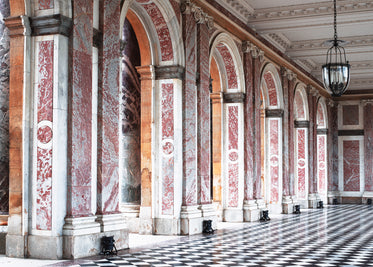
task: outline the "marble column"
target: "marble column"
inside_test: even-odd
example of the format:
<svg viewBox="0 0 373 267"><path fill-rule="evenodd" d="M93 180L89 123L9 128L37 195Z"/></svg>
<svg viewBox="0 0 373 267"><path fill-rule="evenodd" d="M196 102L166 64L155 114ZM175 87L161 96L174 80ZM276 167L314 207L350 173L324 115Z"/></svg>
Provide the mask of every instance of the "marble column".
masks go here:
<svg viewBox="0 0 373 267"><path fill-rule="evenodd" d="M7 217L9 210L9 84L10 62L10 42L9 31L6 27L4 21L10 14L9 0L0 0L0 60L1 64L0 75L0 225L7 225Z"/></svg>
<svg viewBox="0 0 373 267"><path fill-rule="evenodd" d="M328 168L328 175L327 173L328 181L328 203L332 204L334 198L338 197L339 193L339 168L338 145L338 104L333 101L334 100L329 100L327 104L328 124L328 142L327 146L328 154L327 164Z"/></svg>
<svg viewBox="0 0 373 267"><path fill-rule="evenodd" d="M295 150L294 125L294 88L296 76L293 72L284 68L281 70L282 74L282 83L284 102L283 129L283 145L282 149L283 153L283 198L282 200L283 204L283 213L287 214L293 212L294 206L297 202L295 195L295 177L294 173L295 169L295 158L294 154Z"/></svg>
<svg viewBox="0 0 373 267"><path fill-rule="evenodd" d="M258 207L258 192L260 197L260 193L261 187L260 182L261 160L260 156L261 152L260 143L260 89L260 59L263 55L263 52L261 51L254 45L249 42L244 42L242 46L244 54L244 66L246 94L244 104L244 176L244 210L243 217L245 221L257 221L260 217L260 211ZM262 204L259 200L259 204L262 206Z"/></svg>
<svg viewBox="0 0 373 267"><path fill-rule="evenodd" d="M365 184L363 196L363 202L366 203L366 199L373 199L373 120L372 116L373 112L373 100L362 100L363 110L364 132L364 160Z"/></svg>
<svg viewBox="0 0 373 267"><path fill-rule="evenodd" d="M312 86L308 86L307 89L308 96L309 118L308 146L308 158L309 180L308 204L309 208L316 208L319 197L317 193L317 133L317 125L316 121L317 109L317 101L318 91L314 88Z"/></svg>
<svg viewBox="0 0 373 267"><path fill-rule="evenodd" d="M101 86L98 93L98 156L97 193L97 221L101 226L101 232L114 231L125 231L126 225L122 216L119 211L119 131L120 127L119 112L120 103L119 92L119 85L120 69L119 65L120 55L120 44L119 40L120 22L120 0L106 0L101 2L101 29L103 36L100 67L101 71ZM122 246L127 246L123 242Z"/></svg>
<svg viewBox="0 0 373 267"><path fill-rule="evenodd" d="M197 174L198 158L197 151L198 143L197 134L198 124L197 120L198 112L197 108L198 102L197 94L195 92L196 88L197 70L197 24L194 15L194 5L187 1L183 1L181 6L183 31L183 40L185 51L185 73L183 89L183 180L183 201L181 215L181 234L192 234L192 225L199 222L202 214L200 209L198 209L198 172Z"/></svg>

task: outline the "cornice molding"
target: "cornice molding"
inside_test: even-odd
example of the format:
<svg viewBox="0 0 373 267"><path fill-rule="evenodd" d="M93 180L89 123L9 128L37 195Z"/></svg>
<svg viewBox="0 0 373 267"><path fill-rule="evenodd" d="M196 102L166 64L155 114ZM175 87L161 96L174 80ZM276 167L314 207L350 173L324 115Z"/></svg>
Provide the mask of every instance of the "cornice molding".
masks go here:
<svg viewBox="0 0 373 267"><path fill-rule="evenodd" d="M302 17L315 16L323 16L326 14L330 14L333 10L333 5L332 1L329 2L324 2L308 4L295 5L271 8L256 9L254 13L253 17L250 22L266 21L278 19L285 19ZM345 13L366 11L367 10L371 10L373 7L373 2L364 0L346 0L342 1L337 1L337 12L340 14Z"/></svg>
<svg viewBox="0 0 373 267"><path fill-rule="evenodd" d="M177 65L173 65L171 66L155 66L155 78L156 80L169 79L178 79L183 80L184 78L184 67L182 67Z"/></svg>
<svg viewBox="0 0 373 267"><path fill-rule="evenodd" d="M295 120L294 123L294 127L297 128L309 128L310 126L310 122L308 120L304 120L300 121Z"/></svg>
<svg viewBox="0 0 373 267"><path fill-rule="evenodd" d="M284 111L283 109L266 109L265 112L266 117L279 118L283 117Z"/></svg>
<svg viewBox="0 0 373 267"><path fill-rule="evenodd" d="M247 0L216 0L218 3L228 10L234 15L238 18L245 23L247 23L248 19L253 15L255 11L253 7L251 6Z"/></svg>
<svg viewBox="0 0 373 267"><path fill-rule="evenodd" d="M245 94L241 92L235 93L224 92L223 95L224 103L243 103L245 99Z"/></svg>

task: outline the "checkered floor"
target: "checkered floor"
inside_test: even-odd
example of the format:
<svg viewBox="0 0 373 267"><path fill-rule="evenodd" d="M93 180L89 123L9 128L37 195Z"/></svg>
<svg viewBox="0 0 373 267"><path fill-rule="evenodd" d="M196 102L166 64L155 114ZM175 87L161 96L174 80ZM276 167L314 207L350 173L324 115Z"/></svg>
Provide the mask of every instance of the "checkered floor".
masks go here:
<svg viewBox="0 0 373 267"><path fill-rule="evenodd" d="M202 236L173 244L169 244L160 248L148 249L129 254L130 253L98 260L87 261L79 266L373 266L373 206L357 205L336 205L323 208L325 209L308 210L299 215L288 215L263 223L244 223L234 229L222 230L212 235Z"/></svg>

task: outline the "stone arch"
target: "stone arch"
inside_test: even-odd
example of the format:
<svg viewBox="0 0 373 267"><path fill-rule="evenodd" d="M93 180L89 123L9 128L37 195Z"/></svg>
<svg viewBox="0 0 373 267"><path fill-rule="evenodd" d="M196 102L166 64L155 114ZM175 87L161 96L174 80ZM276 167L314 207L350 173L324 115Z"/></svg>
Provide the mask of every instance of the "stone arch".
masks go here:
<svg viewBox="0 0 373 267"><path fill-rule="evenodd" d="M327 192L328 184L327 186L328 177L328 173L326 168L327 164L327 137L328 139L327 130L328 126L327 115L327 110L325 100L323 97L319 97L317 103L317 112L316 116L317 130L317 185L317 191L321 200L325 203L327 203Z"/></svg>
<svg viewBox="0 0 373 267"><path fill-rule="evenodd" d="M175 179L182 176L178 171L182 171L181 163L182 157L174 157L178 153L182 153L181 142L181 124L182 105L181 101L182 87L181 79L178 74L180 66L184 66L185 62L180 25L179 20L170 1L160 0L156 1L140 0L125 1L121 7L120 28L120 33L122 36L126 18L131 25L136 36L139 49L141 65L135 67L141 78L139 83L141 102L140 113L141 135L136 135L140 138L141 148L141 207L128 205L123 209L131 217L134 213L139 214L141 209L146 211L141 212L146 218L146 223L138 223L136 218L128 225L134 230L142 233L177 234L179 230L175 229L173 221L179 216L181 204L182 179ZM158 228L158 220L161 224L164 222L171 223L170 227L164 227ZM160 178L156 180L151 178L155 175ZM158 155L152 159L153 154Z"/></svg>
<svg viewBox="0 0 373 267"><path fill-rule="evenodd" d="M262 103L261 108L261 164L262 196L268 208L271 212L278 213L282 213L282 192L283 188L282 173L282 124L283 102L283 98L281 82L279 71L273 63L268 63L263 66L261 73L261 99Z"/></svg>
<svg viewBox="0 0 373 267"><path fill-rule="evenodd" d="M308 146L309 124L309 113L307 96L306 87L304 84L300 83L296 85L295 90L293 103L294 103L295 136L294 140L295 144L295 188L297 198L302 208L307 208L308 206L309 175L308 160Z"/></svg>
<svg viewBox="0 0 373 267"><path fill-rule="evenodd" d="M236 43L228 33L219 33L211 39L210 46L210 57L209 61L210 73L212 80L212 95L213 100L212 104L213 122L213 143L212 147L213 155L213 177L214 201L219 203L219 210L224 221L243 221L243 216L242 209L244 193L243 167L243 93L245 92L242 60ZM220 144L223 139L223 145Z"/></svg>

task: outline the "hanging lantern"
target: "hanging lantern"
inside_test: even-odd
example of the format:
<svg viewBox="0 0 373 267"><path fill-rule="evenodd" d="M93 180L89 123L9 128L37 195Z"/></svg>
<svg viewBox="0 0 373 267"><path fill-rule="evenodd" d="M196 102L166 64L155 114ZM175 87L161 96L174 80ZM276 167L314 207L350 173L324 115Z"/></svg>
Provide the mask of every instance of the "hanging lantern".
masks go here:
<svg viewBox="0 0 373 267"><path fill-rule="evenodd" d="M334 0L334 40L328 41L332 43L332 47L329 48L327 52L326 63L322 67L322 73L324 86L327 91L334 97L338 97L342 95L347 89L349 84L350 78L350 65L346 59L345 50L341 45L345 42L338 40L337 33L337 22L336 15L337 17L336 8L336 0Z"/></svg>

